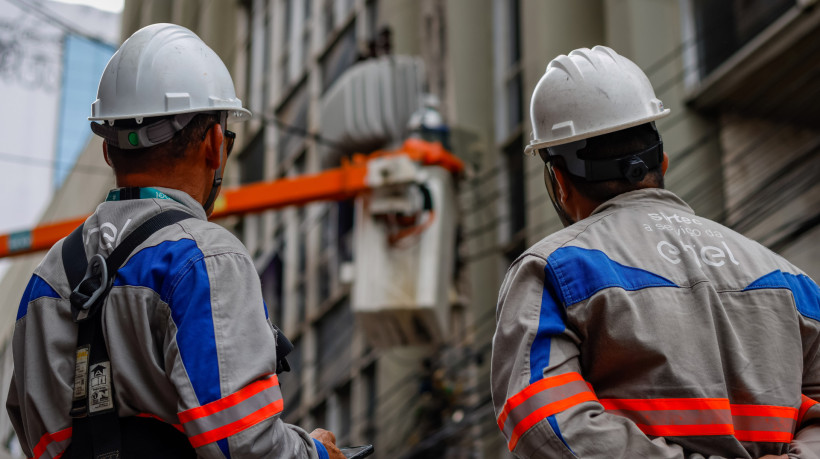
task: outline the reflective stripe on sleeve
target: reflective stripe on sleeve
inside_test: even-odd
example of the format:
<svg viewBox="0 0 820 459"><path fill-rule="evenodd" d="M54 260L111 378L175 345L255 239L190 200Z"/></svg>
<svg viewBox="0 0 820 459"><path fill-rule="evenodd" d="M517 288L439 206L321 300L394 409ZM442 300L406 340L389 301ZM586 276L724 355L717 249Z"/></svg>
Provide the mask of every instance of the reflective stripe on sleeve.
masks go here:
<svg viewBox="0 0 820 459"><path fill-rule="evenodd" d="M799 411L797 419L797 425L800 426L802 425L804 418L808 410L814 406L818 404L818 402L811 398L805 395L801 395L801 400L802 402Z"/></svg>
<svg viewBox="0 0 820 459"><path fill-rule="evenodd" d="M740 441L763 442L772 442L787 443L791 442L796 425L798 410L794 408L762 405L743 405L733 404L731 408L735 430L734 436Z"/></svg>
<svg viewBox="0 0 820 459"><path fill-rule="evenodd" d="M43 435L33 449L34 459L52 459L60 457L70 442L72 433L72 428L71 427L52 433L47 433Z"/></svg>
<svg viewBox="0 0 820 459"><path fill-rule="evenodd" d="M539 380L528 386L507 400L501 413L498 417L497 422L499 427L507 439L510 451L514 450L521 436L539 422L553 415L584 402L597 400L595 395L579 373L572 372Z"/></svg>
<svg viewBox="0 0 820 459"><path fill-rule="evenodd" d="M228 396L199 407L194 408L178 413L179 418L192 446L196 448L228 437L275 415L283 411L283 399L276 374L252 383L240 390Z"/></svg>
<svg viewBox="0 0 820 459"><path fill-rule="evenodd" d="M731 435L741 441L760 442L778 442L787 443L791 441L797 418L797 410L793 408L763 405L730 404L728 399L690 398L692 399L605 399L599 400L608 413L624 416L636 423L643 433L652 436L700 436Z"/></svg>

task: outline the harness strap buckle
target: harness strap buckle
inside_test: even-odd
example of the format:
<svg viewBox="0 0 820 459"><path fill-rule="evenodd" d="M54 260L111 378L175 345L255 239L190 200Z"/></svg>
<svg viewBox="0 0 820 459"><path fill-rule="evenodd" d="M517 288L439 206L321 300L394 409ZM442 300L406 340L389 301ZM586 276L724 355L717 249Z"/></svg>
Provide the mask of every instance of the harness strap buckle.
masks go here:
<svg viewBox="0 0 820 459"><path fill-rule="evenodd" d="M70 299L72 307L72 314L75 322L80 323L96 312L98 304L108 291L112 283L112 279L109 276L106 260L102 255L96 254L89 261L84 278L70 294Z"/></svg>

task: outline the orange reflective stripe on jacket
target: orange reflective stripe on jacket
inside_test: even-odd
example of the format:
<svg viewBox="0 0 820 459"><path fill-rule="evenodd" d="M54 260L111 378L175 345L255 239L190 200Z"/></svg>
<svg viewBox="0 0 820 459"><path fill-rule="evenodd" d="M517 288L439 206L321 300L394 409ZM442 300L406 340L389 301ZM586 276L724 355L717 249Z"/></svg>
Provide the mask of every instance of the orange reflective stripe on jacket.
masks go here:
<svg viewBox="0 0 820 459"><path fill-rule="evenodd" d="M578 372L572 372L565 374L542 379L528 386L512 397L507 400L503 409L497 420L498 426L507 438L510 451L514 450L520 437L535 424L546 418L583 402L598 400L588 384Z"/></svg>
<svg viewBox="0 0 820 459"><path fill-rule="evenodd" d="M797 423L798 412L796 408L764 405L732 404L726 399L703 398L689 399L603 399L599 401L609 413L620 415L632 420L645 434L653 436L696 436L731 435L741 441L790 443Z"/></svg>
<svg viewBox="0 0 820 459"><path fill-rule="evenodd" d="M651 436L733 436L740 441L789 443L792 439L799 420L807 409L819 403L805 396L800 410L790 407L743 404L732 404L726 398L607 399L601 399L600 402L608 413L625 417L633 421L644 434ZM534 425L548 417L587 401L599 401L589 385L579 373L573 372L539 380L525 388L507 400L497 420L498 425L508 441L509 450L514 450L521 436Z"/></svg>
<svg viewBox="0 0 820 459"><path fill-rule="evenodd" d="M183 411L178 414L179 419L192 446L196 448L222 439L241 431L281 412L283 408L283 400L277 376L273 374L268 377L256 381L230 395L202 406Z"/></svg>
<svg viewBox="0 0 820 459"><path fill-rule="evenodd" d="M808 410L814 406L818 404L818 402L811 398L805 395L801 395L802 399L801 406L799 410L797 424L798 426L802 425L805 416Z"/></svg>
<svg viewBox="0 0 820 459"><path fill-rule="evenodd" d="M55 459L61 457L63 453L70 441L72 433L72 428L71 427L52 433L47 433L43 435L33 449L34 459Z"/></svg>

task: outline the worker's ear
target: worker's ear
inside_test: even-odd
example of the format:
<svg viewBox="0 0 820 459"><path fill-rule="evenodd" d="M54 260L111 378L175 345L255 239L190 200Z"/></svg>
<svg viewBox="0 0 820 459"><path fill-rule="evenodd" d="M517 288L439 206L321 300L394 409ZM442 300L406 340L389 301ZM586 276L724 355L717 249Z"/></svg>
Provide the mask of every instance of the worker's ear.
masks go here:
<svg viewBox="0 0 820 459"><path fill-rule="evenodd" d="M556 200L560 203L565 206L572 195L573 191L571 184L561 167L553 167L553 173L555 177L555 182L554 191Z"/></svg>
<svg viewBox="0 0 820 459"><path fill-rule="evenodd" d="M664 153L663 151L663 160L661 166L662 175L665 176L667 169L669 165L669 158L665 151Z"/></svg>
<svg viewBox="0 0 820 459"><path fill-rule="evenodd" d="M107 141L103 141L102 146L103 154L105 162L111 167L113 168L108 153Z"/></svg>
<svg viewBox="0 0 820 459"><path fill-rule="evenodd" d="M223 160L221 157L221 147L224 137L221 125L216 122L208 131L204 140L200 145L201 150L202 148L207 167L215 171L220 168Z"/></svg>

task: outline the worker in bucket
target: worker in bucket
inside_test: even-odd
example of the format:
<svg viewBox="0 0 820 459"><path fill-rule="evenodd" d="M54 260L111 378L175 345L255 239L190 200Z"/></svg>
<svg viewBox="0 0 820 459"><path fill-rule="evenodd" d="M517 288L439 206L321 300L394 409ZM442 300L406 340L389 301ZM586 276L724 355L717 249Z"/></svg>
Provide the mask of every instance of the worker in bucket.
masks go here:
<svg viewBox="0 0 820 459"><path fill-rule="evenodd" d="M220 58L189 29L171 24L154 24L136 31L114 54L102 75L90 118L92 131L103 138L103 156L115 173L117 187L76 232L53 247L33 274L21 302L13 337L14 373L6 406L25 455L37 458L173 458L184 457L227 458L256 457L342 459L332 433L318 428L310 434L281 420L284 402L276 373L288 369L285 355L291 345L269 321L257 273L245 247L228 230L207 221L219 193L223 173L235 136L227 129L229 121L244 121L252 116L236 96L231 76Z"/></svg>
<svg viewBox="0 0 820 459"><path fill-rule="evenodd" d="M552 60L534 90L530 107L533 137L525 152L543 159L547 192L565 228L539 241L511 264L499 293L492 359L492 394L497 422L511 451L521 458L748 458L771 457L816 458L820 452L820 287L798 268L757 243L695 213L677 195L664 189L663 177L669 161L655 122L670 112L655 95L647 76L632 62L605 46L576 50Z"/></svg>

